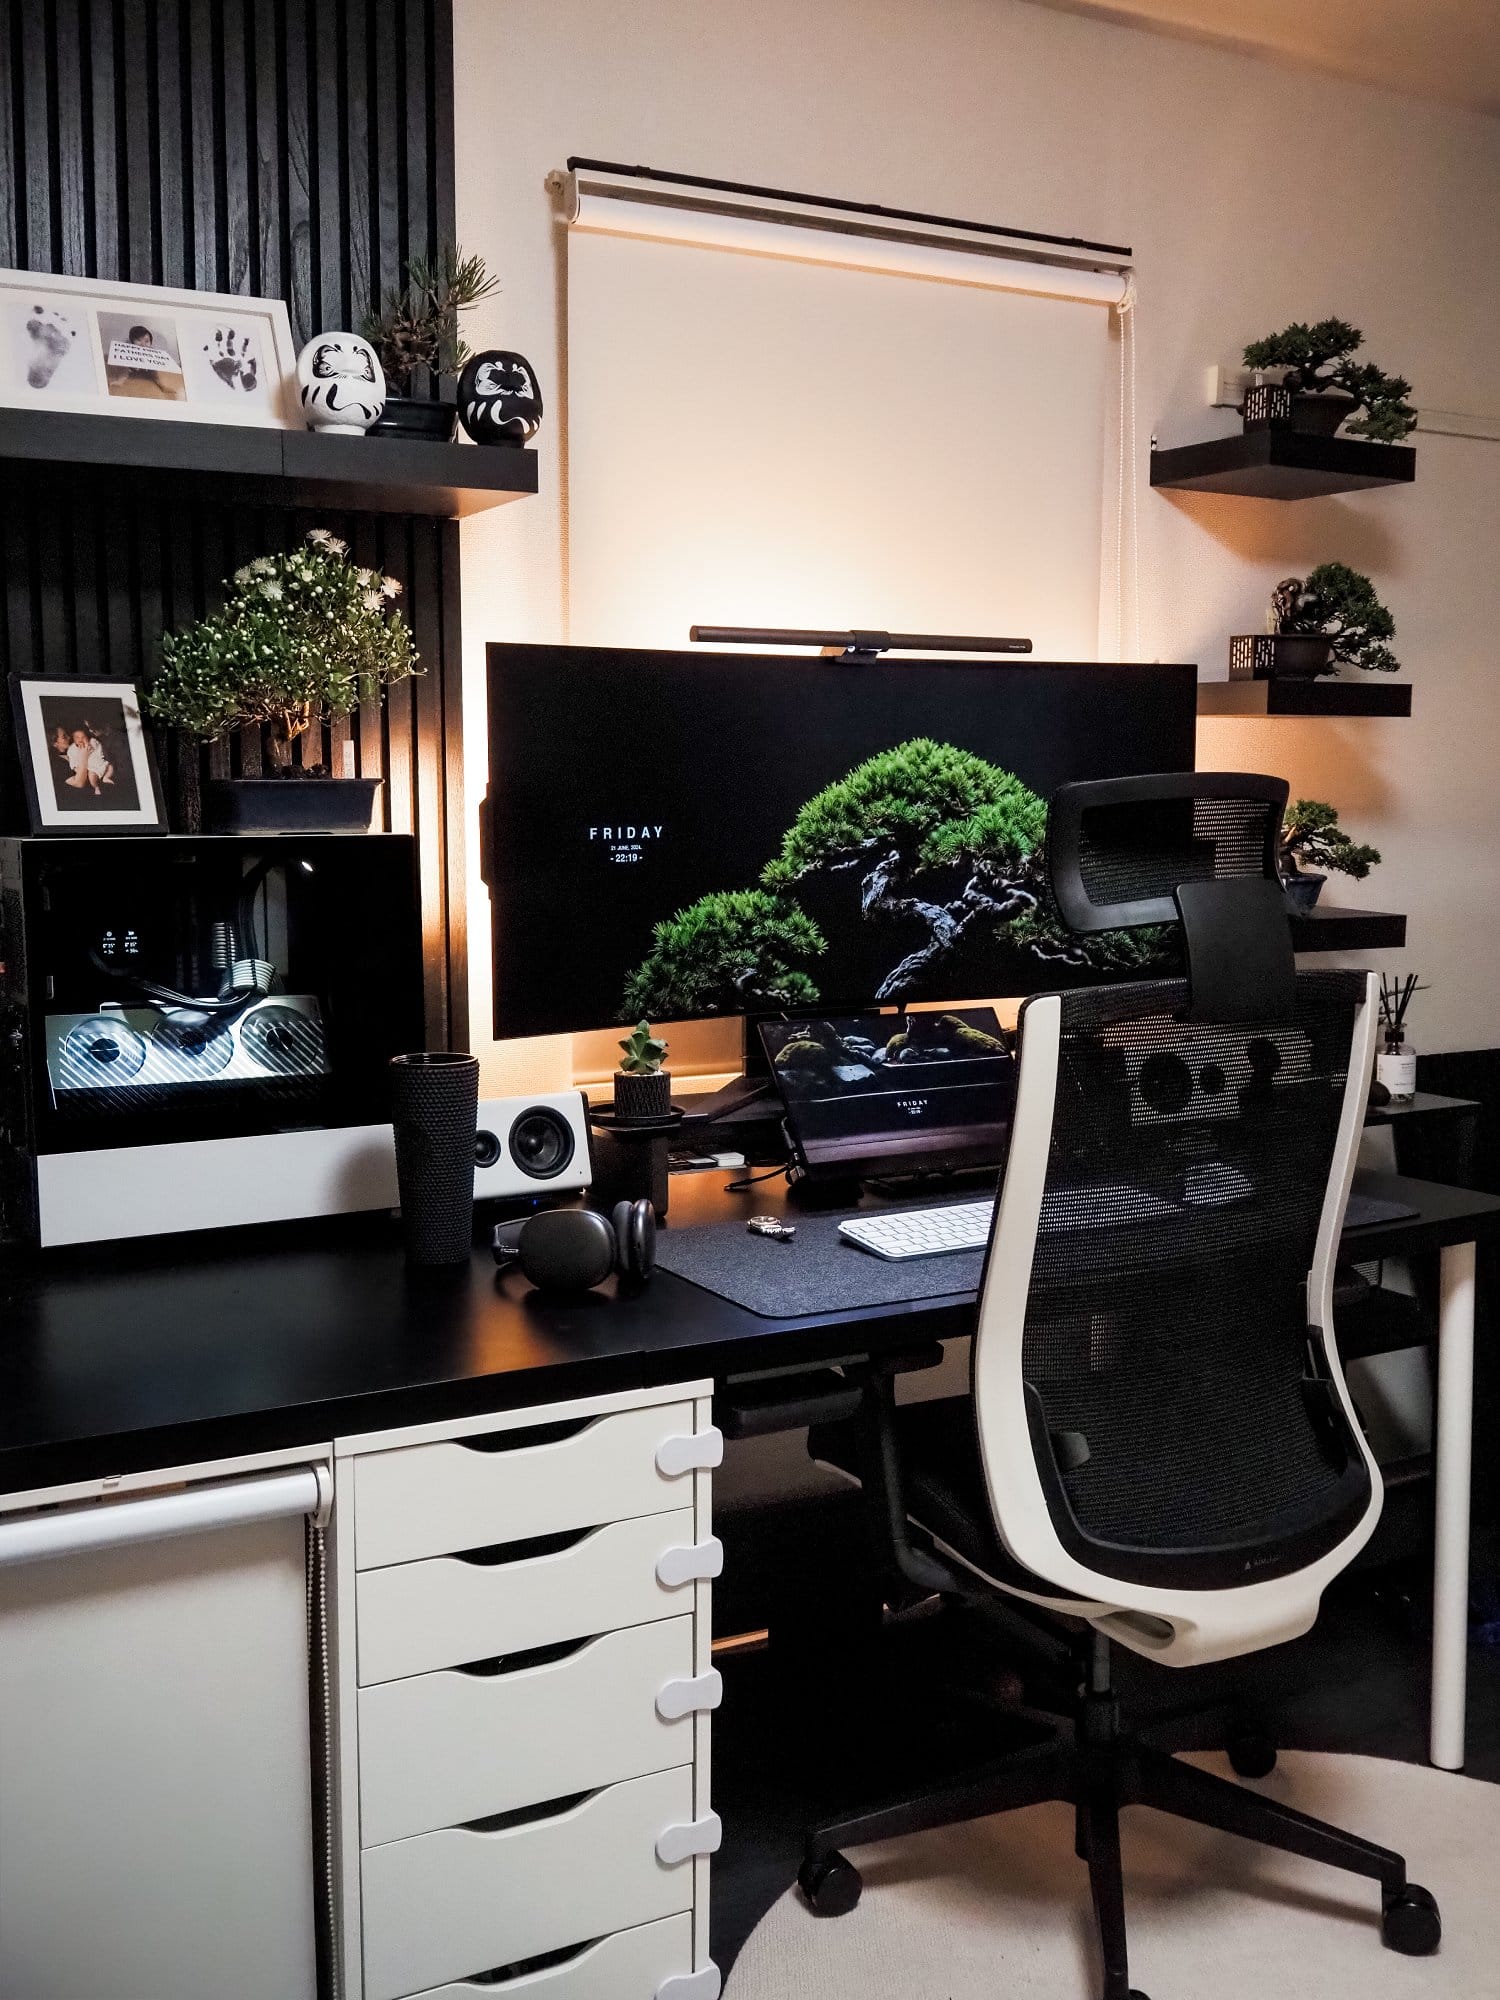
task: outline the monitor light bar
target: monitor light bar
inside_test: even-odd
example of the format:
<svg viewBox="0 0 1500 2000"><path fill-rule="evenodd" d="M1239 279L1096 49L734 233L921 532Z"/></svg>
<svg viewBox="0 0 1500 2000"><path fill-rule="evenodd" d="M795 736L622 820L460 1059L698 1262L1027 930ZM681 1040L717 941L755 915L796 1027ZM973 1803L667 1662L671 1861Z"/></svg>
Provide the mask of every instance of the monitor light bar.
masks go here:
<svg viewBox="0 0 1500 2000"><path fill-rule="evenodd" d="M1032 653L1030 638L894 633L877 630L853 629L841 631L794 628L753 628L694 624L690 629L690 641L704 644L814 647L827 657L869 661L886 651L943 652L1012 655Z"/></svg>

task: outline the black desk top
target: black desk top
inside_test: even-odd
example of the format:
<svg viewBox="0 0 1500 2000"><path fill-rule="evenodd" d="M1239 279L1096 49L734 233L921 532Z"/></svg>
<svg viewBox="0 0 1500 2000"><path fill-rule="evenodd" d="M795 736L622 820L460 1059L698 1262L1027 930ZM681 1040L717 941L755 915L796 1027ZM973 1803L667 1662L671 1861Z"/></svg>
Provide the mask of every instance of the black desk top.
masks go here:
<svg viewBox="0 0 1500 2000"><path fill-rule="evenodd" d="M971 1332L974 1294L784 1321L762 1318L664 1272L634 1295L610 1286L576 1300L541 1299L516 1273L497 1276L487 1250L450 1276L408 1273L395 1228L384 1218L59 1252L0 1263L0 1492L330 1440L336 1436L700 1377L718 1378ZM1348 1232L1346 1250L1362 1258L1414 1252L1488 1235L1500 1227L1500 1198L1393 1176L1368 1175L1360 1187L1420 1209L1417 1218ZM673 1176L671 1228L784 1209L793 1199L777 1181L731 1196L722 1173Z"/></svg>

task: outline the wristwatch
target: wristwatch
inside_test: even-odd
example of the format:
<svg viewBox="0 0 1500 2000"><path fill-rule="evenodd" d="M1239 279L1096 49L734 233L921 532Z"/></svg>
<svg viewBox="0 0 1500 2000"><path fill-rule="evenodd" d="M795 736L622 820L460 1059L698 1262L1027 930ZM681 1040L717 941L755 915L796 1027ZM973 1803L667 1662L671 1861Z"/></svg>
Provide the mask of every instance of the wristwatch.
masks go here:
<svg viewBox="0 0 1500 2000"><path fill-rule="evenodd" d="M789 1242L795 1237L797 1227L775 1216L761 1215L751 1217L746 1224L748 1232L778 1241Z"/></svg>

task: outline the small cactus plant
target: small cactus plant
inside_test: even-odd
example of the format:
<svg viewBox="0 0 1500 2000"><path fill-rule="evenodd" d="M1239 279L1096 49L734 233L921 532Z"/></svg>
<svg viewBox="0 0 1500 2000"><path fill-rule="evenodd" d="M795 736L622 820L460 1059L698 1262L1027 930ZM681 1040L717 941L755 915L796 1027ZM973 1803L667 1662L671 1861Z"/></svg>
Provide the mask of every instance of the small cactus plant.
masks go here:
<svg viewBox="0 0 1500 2000"><path fill-rule="evenodd" d="M664 1041L653 1036L649 1022L643 1019L619 1044L621 1057L614 1079L614 1103L617 1117L625 1124L651 1123L672 1116L671 1079L662 1067L668 1048Z"/></svg>
<svg viewBox="0 0 1500 2000"><path fill-rule="evenodd" d="M619 1046L622 1051L622 1058L618 1066L621 1073L633 1075L655 1075L662 1070L667 1051L667 1043L653 1036L649 1023L642 1019L628 1036L620 1041Z"/></svg>

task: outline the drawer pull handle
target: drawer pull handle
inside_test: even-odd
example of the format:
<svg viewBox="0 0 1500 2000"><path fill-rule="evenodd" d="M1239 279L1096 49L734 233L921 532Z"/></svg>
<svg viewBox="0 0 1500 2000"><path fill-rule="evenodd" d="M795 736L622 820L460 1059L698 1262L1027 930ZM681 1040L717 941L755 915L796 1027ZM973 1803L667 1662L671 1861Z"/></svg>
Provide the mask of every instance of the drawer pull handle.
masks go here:
<svg viewBox="0 0 1500 2000"><path fill-rule="evenodd" d="M722 1835L721 1821L717 1813L711 1811L694 1821L675 1824L665 1829L657 1839L656 1852L658 1858L664 1865L673 1866L694 1857L711 1855L719 1849Z"/></svg>
<svg viewBox="0 0 1500 2000"><path fill-rule="evenodd" d="M698 1469L713 1470L722 1464L724 1449L723 1433L715 1426L711 1425L697 1433L676 1435L663 1439L656 1452L656 1467L664 1477L674 1478Z"/></svg>
<svg viewBox="0 0 1500 2000"><path fill-rule="evenodd" d="M659 1582L667 1588L675 1588L695 1580L713 1580L721 1575L723 1567L723 1547L718 1538L712 1536L695 1545L675 1546L664 1551L657 1561L656 1572Z"/></svg>
<svg viewBox="0 0 1500 2000"><path fill-rule="evenodd" d="M656 1990L654 2000L719 2000L721 1989L721 1975L717 1966L711 1962L697 1972L669 1976Z"/></svg>
<svg viewBox="0 0 1500 2000"><path fill-rule="evenodd" d="M674 1679L663 1686L656 1698L656 1710L664 1721L675 1721L693 1713L716 1710L721 1704L723 1688L722 1677L718 1670L712 1668L698 1677Z"/></svg>

